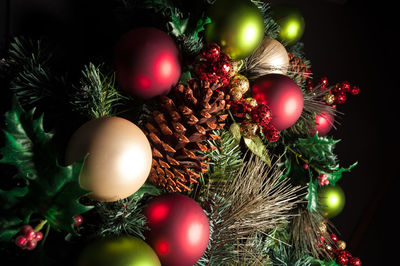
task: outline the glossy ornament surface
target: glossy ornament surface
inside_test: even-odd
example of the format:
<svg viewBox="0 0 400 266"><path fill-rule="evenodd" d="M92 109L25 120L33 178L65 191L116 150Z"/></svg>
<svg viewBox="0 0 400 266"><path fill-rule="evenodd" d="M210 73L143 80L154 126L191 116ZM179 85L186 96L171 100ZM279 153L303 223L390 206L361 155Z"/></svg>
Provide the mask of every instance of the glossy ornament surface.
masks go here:
<svg viewBox="0 0 400 266"><path fill-rule="evenodd" d="M219 44L223 52L229 55L231 59L242 59L250 55L260 44L264 36L264 23L262 15L259 9L251 1L245 0L217 0L208 12L208 16L211 18L212 22L206 25L205 37L207 42L211 43L214 42Z"/></svg>
<svg viewBox="0 0 400 266"><path fill-rule="evenodd" d="M80 177L80 186L85 189L91 191L90 197L99 201L114 201L128 197L138 190L145 182L149 174L152 162L152 152L149 142L141 129L134 124L127 120L119 117L105 117L92 120L84 124L73 134L68 144L66 152L66 164L68 165L80 160L87 155Z"/></svg>
<svg viewBox="0 0 400 266"><path fill-rule="evenodd" d="M318 203L320 207L320 210L322 214L325 218L332 218L336 216L343 210L345 203L345 196L344 192L339 185L336 184L335 186L324 186L318 189Z"/></svg>
<svg viewBox="0 0 400 266"><path fill-rule="evenodd" d="M272 16L274 20L281 28L278 38L284 45L289 46L293 45L299 41L303 35L305 28L305 22L304 18L301 13L296 7L286 4L275 5L271 10Z"/></svg>

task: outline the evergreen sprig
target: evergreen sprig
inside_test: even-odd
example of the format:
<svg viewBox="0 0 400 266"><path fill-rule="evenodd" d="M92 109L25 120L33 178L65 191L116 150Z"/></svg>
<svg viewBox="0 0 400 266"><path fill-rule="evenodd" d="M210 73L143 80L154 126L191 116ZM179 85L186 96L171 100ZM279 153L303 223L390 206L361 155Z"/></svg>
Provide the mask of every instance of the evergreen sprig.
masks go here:
<svg viewBox="0 0 400 266"><path fill-rule="evenodd" d="M95 66L92 62L86 65L82 71L82 76L79 86L74 88L74 92L71 96L71 102L74 107L74 110L92 119L102 117L115 115L117 107L123 103L121 102L128 100L129 98L121 94L117 89L115 83L115 74L112 72L105 74L102 71L102 65Z"/></svg>

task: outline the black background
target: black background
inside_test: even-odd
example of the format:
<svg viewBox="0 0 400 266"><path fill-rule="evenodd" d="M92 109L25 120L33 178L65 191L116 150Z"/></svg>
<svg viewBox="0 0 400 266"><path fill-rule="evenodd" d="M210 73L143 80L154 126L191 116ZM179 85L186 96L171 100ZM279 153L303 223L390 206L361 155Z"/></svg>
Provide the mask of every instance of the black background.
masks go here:
<svg viewBox="0 0 400 266"><path fill-rule="evenodd" d="M362 259L364 265L395 265L398 234L396 214L398 210L397 197L400 175L397 169L399 164L397 128L400 100L399 96L398 75L399 56L397 51L399 30L397 8L389 1L375 1L371 3L360 0L314 0L278 1L270 0L271 5L284 2L288 2L299 8L306 21L305 33L301 41L305 44L306 57L311 60L313 73L315 78L326 76L331 84L343 81L348 81L359 86L361 90L359 95L351 98L337 109L345 114L336 118L340 124L337 129L331 132L334 137L342 140L337 146L336 152L343 166L347 166L356 161L360 164L349 173L346 173L339 183L346 193L346 206L342 213L331 220L340 232L339 238L347 242L349 251ZM10 37L21 35L36 36L45 35L61 42L61 49L68 61L74 61L70 68L84 64L82 55L90 54L94 57L108 51L119 31L113 29L114 20L109 16L109 5L107 1L47 0L0 0L0 40L2 48L6 47ZM2 109L7 105L6 98L0 94Z"/></svg>

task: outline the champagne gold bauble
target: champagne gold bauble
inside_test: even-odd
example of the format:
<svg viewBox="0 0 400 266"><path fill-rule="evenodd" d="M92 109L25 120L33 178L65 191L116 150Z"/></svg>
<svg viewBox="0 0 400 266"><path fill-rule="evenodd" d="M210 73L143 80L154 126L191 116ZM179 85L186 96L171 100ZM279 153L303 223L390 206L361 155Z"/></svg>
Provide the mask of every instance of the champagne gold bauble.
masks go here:
<svg viewBox="0 0 400 266"><path fill-rule="evenodd" d="M246 77L240 74L235 74L231 79L229 84L230 88L237 88L242 94L246 93L249 89L250 86L249 81Z"/></svg>
<svg viewBox="0 0 400 266"><path fill-rule="evenodd" d="M254 107L258 106L257 100L251 97L247 97L249 98L245 98L244 101L244 102L249 104L250 106L254 108Z"/></svg>
<svg viewBox="0 0 400 266"><path fill-rule="evenodd" d="M238 100L242 99L243 95L243 94L240 89L241 88L235 87L234 87L230 89L229 94L230 95L232 100L234 101L238 101Z"/></svg>
<svg viewBox="0 0 400 266"><path fill-rule="evenodd" d="M329 105L332 105L334 103L335 97L333 94L329 93L327 93L323 98L325 102Z"/></svg>
<svg viewBox="0 0 400 266"><path fill-rule="evenodd" d="M232 60L230 61L231 65L231 69L229 73L229 76L232 77L236 75L240 70L243 65L243 60L239 59L240 60Z"/></svg>
<svg viewBox="0 0 400 266"><path fill-rule="evenodd" d="M149 174L152 163L152 151L149 142L143 132L136 125L125 119L117 117L106 117L92 120L84 124L74 133L69 142L66 153L66 164L68 165L80 160L87 154L80 178L80 186L84 189L91 191L90 197L96 200L110 202L125 198L136 192L145 182Z"/></svg>
<svg viewBox="0 0 400 266"><path fill-rule="evenodd" d="M259 131L259 127L257 123L253 123L248 121L245 121L241 123L240 130L243 137L250 138L254 138L257 136L258 136Z"/></svg>
<svg viewBox="0 0 400 266"><path fill-rule="evenodd" d="M346 242L342 240L338 240L336 243L336 247L340 250L345 250L346 248Z"/></svg>
<svg viewBox="0 0 400 266"><path fill-rule="evenodd" d="M205 35L206 41L210 43L214 42L220 45L223 52L229 55L231 59L242 59L250 55L258 46L261 42L264 36L264 23L262 15L260 11L255 4L248 0L217 0L214 5L212 5L208 15L211 19L211 23L206 25Z"/></svg>
<svg viewBox="0 0 400 266"><path fill-rule="evenodd" d="M270 38L264 38L261 44L254 53L245 60L244 64L245 64L246 75L251 81L261 76L273 73L286 75L289 65L289 57L287 52L284 46L278 41L274 39Z"/></svg>
<svg viewBox="0 0 400 266"><path fill-rule="evenodd" d="M150 266L162 266L157 255L149 245L143 241L139 239L131 237L118 237L120 238L104 239L90 244L86 247L84 249L78 260L77 266Z"/></svg>

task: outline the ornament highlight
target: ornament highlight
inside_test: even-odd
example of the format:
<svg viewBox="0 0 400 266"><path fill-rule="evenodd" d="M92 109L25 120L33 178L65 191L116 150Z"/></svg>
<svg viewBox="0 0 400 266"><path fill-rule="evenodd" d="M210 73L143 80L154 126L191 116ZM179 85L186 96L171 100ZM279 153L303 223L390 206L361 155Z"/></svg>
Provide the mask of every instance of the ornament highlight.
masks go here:
<svg viewBox="0 0 400 266"><path fill-rule="evenodd" d="M72 136L67 147L66 154L66 165L82 159L88 153L80 177L80 186L84 189L91 191L88 196L99 201L114 201L128 197L137 191L145 182L150 172L152 161L152 152L149 142L141 129L129 121L125 119L117 117L105 117L92 120L81 126Z"/></svg>
<svg viewBox="0 0 400 266"><path fill-rule="evenodd" d="M162 266L156 254L150 246L141 240L133 237L124 236L117 238L105 239L92 243L85 247L78 260L77 266L111 266L109 265L118 266Z"/></svg>
<svg viewBox="0 0 400 266"><path fill-rule="evenodd" d="M195 264L205 251L209 241L209 223L206 215L198 203L192 199L179 193L163 194L150 202L144 211L150 230L146 239L158 255L163 265L186 266Z"/></svg>
<svg viewBox="0 0 400 266"><path fill-rule="evenodd" d="M312 130L312 135L315 135L317 131L318 132L318 136L324 136L328 134L332 128L333 127L334 119L333 115L326 113L316 114L315 124L316 123L315 127Z"/></svg>
<svg viewBox="0 0 400 266"><path fill-rule="evenodd" d="M261 13L257 6L250 1L246 0L218 0L211 8L208 14L212 22L206 25L205 36L206 41L210 43L215 42L221 46L223 52L229 55L231 59L242 59L250 55L260 44L264 36L264 21Z"/></svg>
<svg viewBox="0 0 400 266"><path fill-rule="evenodd" d="M337 183L335 186L325 186L319 189L318 194L318 202L320 207L320 211L325 218L332 218L336 216L343 210L345 203L345 195L343 191L339 186Z"/></svg>
<svg viewBox="0 0 400 266"><path fill-rule="evenodd" d="M179 51L172 38L166 33L155 28L145 27L131 30L123 35L116 46L115 59L116 76L118 84L129 94L135 96L145 99L149 99L161 95L167 94L180 78L181 70Z"/></svg>
<svg viewBox="0 0 400 266"><path fill-rule="evenodd" d="M273 17L275 21L281 28L280 32L278 37L281 42L287 46L291 46L300 40L304 32L305 26L305 21L302 15L298 9L290 5L282 4L272 7L271 12Z"/></svg>
<svg viewBox="0 0 400 266"><path fill-rule="evenodd" d="M253 82L252 89L252 97L257 100L257 104L265 104L270 108L272 115L272 119L270 123L279 131L286 129L293 125L298 119L302 113L304 101L302 91L294 81L288 77L280 74L268 74L257 79Z"/></svg>

